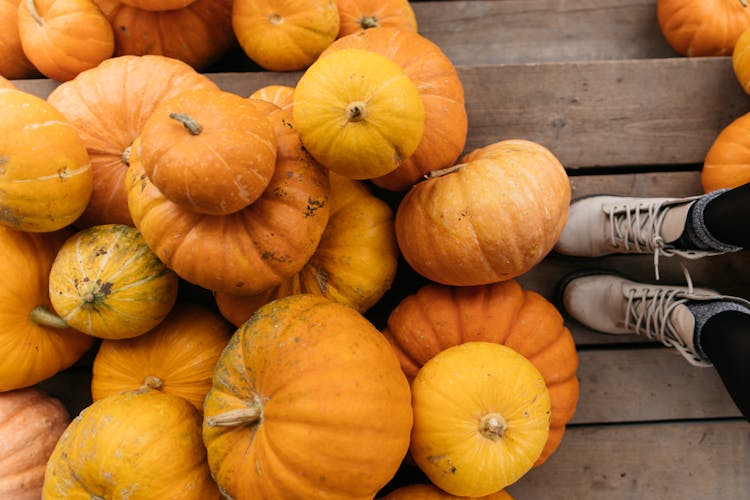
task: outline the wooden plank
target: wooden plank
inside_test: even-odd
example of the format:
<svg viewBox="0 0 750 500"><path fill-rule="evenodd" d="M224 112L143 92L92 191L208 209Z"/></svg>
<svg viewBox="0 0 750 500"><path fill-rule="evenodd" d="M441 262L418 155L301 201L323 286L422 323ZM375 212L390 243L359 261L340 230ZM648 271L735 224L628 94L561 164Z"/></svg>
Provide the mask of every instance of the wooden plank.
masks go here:
<svg viewBox="0 0 750 500"><path fill-rule="evenodd" d="M498 64L553 61L634 59L674 57L678 56L663 38L657 22L655 0L520 0L516 1L472 1L412 2L420 34L437 44L456 65Z"/></svg>

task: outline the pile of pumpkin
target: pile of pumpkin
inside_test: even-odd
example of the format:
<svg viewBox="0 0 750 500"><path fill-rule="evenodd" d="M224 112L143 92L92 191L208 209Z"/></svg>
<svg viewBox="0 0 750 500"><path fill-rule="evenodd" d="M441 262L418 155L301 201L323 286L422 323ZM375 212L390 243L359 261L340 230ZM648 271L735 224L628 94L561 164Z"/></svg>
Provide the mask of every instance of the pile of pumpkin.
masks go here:
<svg viewBox="0 0 750 500"><path fill-rule="evenodd" d="M453 65L437 46L413 30L378 27L340 37L309 62L296 87L266 86L247 98L224 91L185 62L159 55L111 57L60 85L44 100L11 87L0 90L0 236L2 284L0 288L0 392L0 439L11 444L0 455L0 495L4 498L220 498L373 498L389 483L404 461L416 464L432 482L389 492L390 498L508 497L503 489L546 461L559 445L578 400L577 357L573 340L555 306L513 280L539 263L552 248L566 220L571 188L563 166L544 146L523 140L504 140L462 155L468 127L461 82ZM91 390L93 403L71 421L62 405L32 387L69 367L94 348ZM364 316L391 288L400 256L429 283L400 299L381 332ZM211 291L215 304L193 303L178 292L187 284ZM366 183L403 195L395 212Z"/></svg>

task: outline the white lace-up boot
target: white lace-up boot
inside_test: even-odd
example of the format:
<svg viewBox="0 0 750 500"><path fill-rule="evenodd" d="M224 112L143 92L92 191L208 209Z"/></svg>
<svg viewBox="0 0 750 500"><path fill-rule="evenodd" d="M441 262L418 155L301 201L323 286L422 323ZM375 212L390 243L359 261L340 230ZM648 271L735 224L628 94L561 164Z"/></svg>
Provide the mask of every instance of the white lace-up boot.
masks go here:
<svg viewBox="0 0 750 500"><path fill-rule="evenodd" d="M750 302L740 298L722 295L713 290L693 287L688 275L688 286L664 286L634 282L619 275L601 271L578 271L562 279L559 291L560 300L565 311L576 320L590 329L609 334L640 334L676 349L692 364L698 366L711 366L700 348L695 316L687 306L691 303L704 303L710 301L728 301L731 309L750 309Z"/></svg>

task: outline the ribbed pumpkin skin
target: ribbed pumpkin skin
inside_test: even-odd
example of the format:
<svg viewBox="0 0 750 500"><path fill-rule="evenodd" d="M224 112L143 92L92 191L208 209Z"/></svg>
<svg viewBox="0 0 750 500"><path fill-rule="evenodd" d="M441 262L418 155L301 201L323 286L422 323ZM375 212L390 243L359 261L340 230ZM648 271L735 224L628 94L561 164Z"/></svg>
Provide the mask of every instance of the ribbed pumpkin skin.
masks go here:
<svg viewBox="0 0 750 500"><path fill-rule="evenodd" d="M63 231L41 234L22 232L0 227L0 274L3 278L0 287L0 359L4 360L0 365L0 391L7 391L33 385L52 376L76 362L93 343L93 339L71 328L58 328L41 324L32 319L32 311L40 305L52 311L48 289L49 273L56 253L69 233Z"/></svg>
<svg viewBox="0 0 750 500"><path fill-rule="evenodd" d="M180 9L193 3L196 0L121 0L123 4L145 10L152 11L160 11Z"/></svg>
<svg viewBox="0 0 750 500"><path fill-rule="evenodd" d="M395 474L407 451L412 420L411 400L408 383L388 343L372 325L353 309L315 295L297 295L277 300L260 308L235 334L218 362L213 387L206 398L203 434L213 475L224 492L236 500L265 498L340 500L371 499ZM253 408L261 410L260 422L211 427L211 420L234 410L248 410Z"/></svg>
<svg viewBox="0 0 750 500"><path fill-rule="evenodd" d="M476 497L496 493L519 479L530 470L546 442L549 428L550 400L543 378L531 362L511 348L500 344L474 341L450 347L429 360L419 371L412 383L414 422L409 454L435 485L453 495Z"/></svg>
<svg viewBox="0 0 750 500"><path fill-rule="evenodd" d="M42 487L47 461L60 437L69 423L69 414L60 401L35 388L28 388L0 393L0 471L0 498L15 500L38 500L41 496Z"/></svg>
<svg viewBox="0 0 750 500"><path fill-rule="evenodd" d="M462 158L462 167L450 173L420 182L405 195L396 211L395 228L399 247L405 259L415 271L434 282L450 285L465 286L487 284L513 278L526 272L543 259L553 247L566 223L570 200L570 183L564 168L551 152L539 144L523 140L505 140L474 151Z"/></svg>
<svg viewBox="0 0 750 500"><path fill-rule="evenodd" d="M133 227L122 225L101 225L79 231L67 240L56 256L50 272L49 294L54 309L70 326L89 335L101 338L119 339L135 337L148 331L164 320L176 301L178 289L178 277L161 262L146 244L140 233Z"/></svg>
<svg viewBox="0 0 750 500"><path fill-rule="evenodd" d="M114 29L115 39L115 56L130 55L140 56L149 55L161 55L184 62L197 70L203 69L224 54L235 42L231 24L232 0L197 0L182 8L163 11L150 11L129 6L117 0L94 0L110 22ZM145 82L152 83L148 77Z"/></svg>
<svg viewBox="0 0 750 500"><path fill-rule="evenodd" d="M337 4L340 18L339 38L351 34L367 29L382 27L394 28L408 31L417 32L417 21L413 10L408 0L337 0Z"/></svg>
<svg viewBox="0 0 750 500"><path fill-rule="evenodd" d="M163 392L175 395L187 400L201 412L206 394L210 388L216 362L229 340L233 329L223 318L204 306L196 304L178 302L168 316L157 326L145 334L131 339L103 340L94 361L91 391L94 402L115 393L136 389L149 384Z"/></svg>
<svg viewBox="0 0 750 500"><path fill-rule="evenodd" d="M18 7L20 0L0 0L0 76L11 79L17 79L28 78L38 73L24 53L23 50L18 29Z"/></svg>
<svg viewBox="0 0 750 500"><path fill-rule="evenodd" d="M35 11L31 11L28 0L22 0L19 6L18 13L19 31L24 52L36 68L45 76L60 81L70 80L83 71L94 67L114 54L114 36L112 27L97 6L91 0L32 0Z"/></svg>
<svg viewBox="0 0 750 500"><path fill-rule="evenodd" d="M506 491L502 491L481 497L459 497L449 494L430 484L415 484L398 488L382 498L384 500L515 500Z"/></svg>
<svg viewBox="0 0 750 500"><path fill-rule="evenodd" d="M93 176L88 154L76 131L60 112L48 103L33 95L15 89L0 89L0 108L3 116L0 122L0 215L0 224L19 230L35 232L55 231L72 223L84 210L92 193Z"/></svg>
<svg viewBox="0 0 750 500"><path fill-rule="evenodd" d="M239 43L248 57L265 69L273 71L286 71L303 70L312 64L317 58L337 37L339 30L339 16L335 0L234 0L232 15L232 27Z"/></svg>
<svg viewBox="0 0 750 500"><path fill-rule="evenodd" d="M128 167L123 158L123 154L141 132L143 125L158 104L162 101L189 89L200 88L219 89L214 83L182 62L160 56L123 56L107 60L95 68L82 73L74 79L58 86L48 97L48 102L63 113L80 137L88 151L94 176L93 192L85 211L75 223L80 228L104 224L134 225L128 209L124 180Z"/></svg>
<svg viewBox="0 0 750 500"><path fill-rule="evenodd" d="M657 0L657 19L664 38L675 51L684 56L718 56L731 55L737 39L744 30L750 26L750 9L743 6L740 0Z"/></svg>
<svg viewBox="0 0 750 500"><path fill-rule="evenodd" d="M200 428L200 414L191 404L179 397L147 389L120 393L97 401L80 413L70 424L55 447L47 466L42 495L43 500L105 498L139 500L167 499L174 500L218 500L220 496L206 464L206 453L201 441Z"/></svg>
<svg viewBox="0 0 750 500"><path fill-rule="evenodd" d="M549 437L542 453L535 465L541 465L558 448L566 428L576 409L579 393L579 382L577 377L578 357L572 335L564 325L562 317L557 309L541 295L522 288L514 279L496 284L472 287L451 287L433 284L425 285L416 294L405 297L391 313L383 333L391 343L409 380L413 380L421 366L437 354L447 348L470 341L481 341L499 343L512 348L531 361L543 376L550 395L552 407Z"/></svg>
<svg viewBox="0 0 750 500"><path fill-rule="evenodd" d="M708 151L701 172L701 183L705 193L719 189L737 187L750 181L750 120L750 112L737 118L724 128L715 139Z"/></svg>
<svg viewBox="0 0 750 500"><path fill-rule="evenodd" d="M394 191L406 190L423 178L426 173L451 166L463 151L468 131L468 118L466 113L463 86L453 64L437 45L421 35L407 30L384 27L371 29L336 40L321 57L340 49L355 48L370 50L387 57L399 65L407 76L416 86L423 104L425 117L423 134L417 149L394 170L386 175L372 179L376 185Z"/></svg>
<svg viewBox="0 0 750 500"><path fill-rule="evenodd" d="M750 28L746 28L737 39L732 54L732 64L733 70L738 82L746 93L750 94Z"/></svg>
<svg viewBox="0 0 750 500"><path fill-rule="evenodd" d="M237 326L241 326L261 305L278 298L299 293L311 293L324 296L333 301L347 305L363 313L375 304L389 288L395 276L398 254L393 227L393 212L387 204L372 194L363 182L348 179L332 172L330 176L331 188L329 220L316 251L300 272L273 289L258 295L245 297L216 292L217 304L223 316Z"/></svg>
<svg viewBox="0 0 750 500"><path fill-rule="evenodd" d="M256 99L265 101L274 104L283 110L291 112L293 107L293 100L294 88L289 86L281 85L269 85L258 89L249 96L250 99Z"/></svg>

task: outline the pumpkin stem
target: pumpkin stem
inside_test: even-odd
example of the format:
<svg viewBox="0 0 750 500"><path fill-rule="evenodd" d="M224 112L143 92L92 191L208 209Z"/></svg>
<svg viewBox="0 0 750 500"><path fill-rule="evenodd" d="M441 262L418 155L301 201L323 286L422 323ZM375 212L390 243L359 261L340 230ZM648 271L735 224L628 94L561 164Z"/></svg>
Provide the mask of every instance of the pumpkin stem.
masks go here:
<svg viewBox="0 0 750 500"><path fill-rule="evenodd" d="M360 26L364 29L375 28L380 26L379 22L375 16L363 16L360 21Z"/></svg>
<svg viewBox="0 0 750 500"><path fill-rule="evenodd" d="M748 6L748 4L746 0L739 0L741 4L744 7L742 8L747 8Z"/></svg>
<svg viewBox="0 0 750 500"><path fill-rule="evenodd" d="M260 404L256 403L253 406L246 408L229 411L206 419L206 424L210 427L230 427L256 423L260 418L262 411Z"/></svg>
<svg viewBox="0 0 750 500"><path fill-rule="evenodd" d="M44 20L42 16L38 12L37 8L36 8L34 0L27 0L27 6L29 10L31 16L37 23L40 27L44 24Z"/></svg>
<svg viewBox="0 0 750 500"><path fill-rule="evenodd" d="M132 144L131 146L126 147L121 156L121 159L122 163L129 167L130 163L130 159L131 153Z"/></svg>
<svg viewBox="0 0 750 500"><path fill-rule="evenodd" d="M468 164L462 163L453 166L442 169L435 170L428 173L424 175L424 179L431 179L436 177L440 177L454 172L459 170L463 168Z"/></svg>
<svg viewBox="0 0 750 500"><path fill-rule="evenodd" d="M202 126L198 122L188 115L185 114L172 112L168 115L171 118L182 123L187 130L193 135L199 135L202 131Z"/></svg>
<svg viewBox="0 0 750 500"><path fill-rule="evenodd" d="M56 314L52 312L44 305L39 305L32 310L30 317L33 322L40 325L54 327L54 328L65 329L69 328L69 325L60 317Z"/></svg>
<svg viewBox="0 0 750 500"><path fill-rule="evenodd" d="M507 428L507 423L500 413L488 413L482 417L479 423L479 431L482 436L492 441L496 441L502 438L503 434Z"/></svg>
<svg viewBox="0 0 750 500"><path fill-rule="evenodd" d="M140 389L153 389L157 390L161 389L163 385L163 381L158 377L151 375L147 375L144 379L143 385Z"/></svg>
<svg viewBox="0 0 750 500"><path fill-rule="evenodd" d="M366 118L366 103L362 101L355 101L348 104L345 111L347 121L351 122L355 122L362 121Z"/></svg>
<svg viewBox="0 0 750 500"><path fill-rule="evenodd" d="M269 21L270 21L272 25L277 25L282 24L284 20L282 16L276 13L273 14L269 16Z"/></svg>

